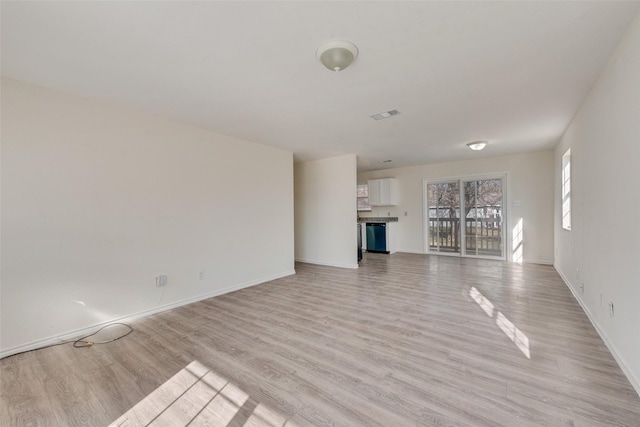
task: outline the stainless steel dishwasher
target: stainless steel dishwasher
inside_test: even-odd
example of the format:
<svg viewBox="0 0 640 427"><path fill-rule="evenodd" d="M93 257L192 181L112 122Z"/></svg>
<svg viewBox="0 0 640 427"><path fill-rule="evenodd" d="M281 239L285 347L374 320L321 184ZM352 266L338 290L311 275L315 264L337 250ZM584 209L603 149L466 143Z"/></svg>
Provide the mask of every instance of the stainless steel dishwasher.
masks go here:
<svg viewBox="0 0 640 427"><path fill-rule="evenodd" d="M386 231L387 223L366 223L366 240L367 252L389 253L387 248L386 235Z"/></svg>

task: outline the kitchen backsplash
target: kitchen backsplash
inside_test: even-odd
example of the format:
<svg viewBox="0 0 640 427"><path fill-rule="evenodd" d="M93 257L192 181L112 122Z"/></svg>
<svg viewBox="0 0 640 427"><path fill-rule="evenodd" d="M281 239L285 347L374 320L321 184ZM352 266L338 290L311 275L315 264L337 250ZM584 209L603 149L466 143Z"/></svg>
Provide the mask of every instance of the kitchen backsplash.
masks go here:
<svg viewBox="0 0 640 427"><path fill-rule="evenodd" d="M390 217L397 214L393 210L388 207L372 207L372 211L369 212L361 211L358 212L358 216L362 218L369 217Z"/></svg>
<svg viewBox="0 0 640 427"><path fill-rule="evenodd" d="M359 217L357 222L386 222L384 223L391 222L398 222L398 217Z"/></svg>

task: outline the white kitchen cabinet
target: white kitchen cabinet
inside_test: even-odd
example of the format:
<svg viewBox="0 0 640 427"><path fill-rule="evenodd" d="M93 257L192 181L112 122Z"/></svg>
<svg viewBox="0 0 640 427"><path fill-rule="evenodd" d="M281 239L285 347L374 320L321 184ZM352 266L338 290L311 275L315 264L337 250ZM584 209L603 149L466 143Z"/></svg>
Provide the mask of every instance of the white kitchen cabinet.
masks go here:
<svg viewBox="0 0 640 427"><path fill-rule="evenodd" d="M369 204L372 206L389 206L398 204L397 189L397 180L394 178L385 178L383 179L374 179L368 181L368 188Z"/></svg>

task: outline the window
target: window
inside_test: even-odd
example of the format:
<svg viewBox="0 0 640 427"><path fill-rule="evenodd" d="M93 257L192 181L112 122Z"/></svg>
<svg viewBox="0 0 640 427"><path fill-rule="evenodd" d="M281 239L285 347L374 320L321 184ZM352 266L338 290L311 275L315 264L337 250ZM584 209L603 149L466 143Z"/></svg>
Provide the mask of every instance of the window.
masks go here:
<svg viewBox="0 0 640 427"><path fill-rule="evenodd" d="M561 176L562 184L561 192L562 196L562 227L567 230L571 230L571 151L569 148L562 157L562 178Z"/></svg>
<svg viewBox="0 0 640 427"><path fill-rule="evenodd" d="M360 212L362 211L369 212L371 211L371 206L369 205L368 192L368 184L357 184L357 211Z"/></svg>

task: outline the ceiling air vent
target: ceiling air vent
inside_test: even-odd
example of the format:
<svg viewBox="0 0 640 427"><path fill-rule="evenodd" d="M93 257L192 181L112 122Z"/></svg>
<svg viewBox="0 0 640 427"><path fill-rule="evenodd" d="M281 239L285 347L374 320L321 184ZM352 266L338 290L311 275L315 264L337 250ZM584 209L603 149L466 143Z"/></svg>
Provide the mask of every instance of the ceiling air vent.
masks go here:
<svg viewBox="0 0 640 427"><path fill-rule="evenodd" d="M400 114L398 110L394 109L374 114L369 117L373 118L375 120L379 120L384 119Z"/></svg>

